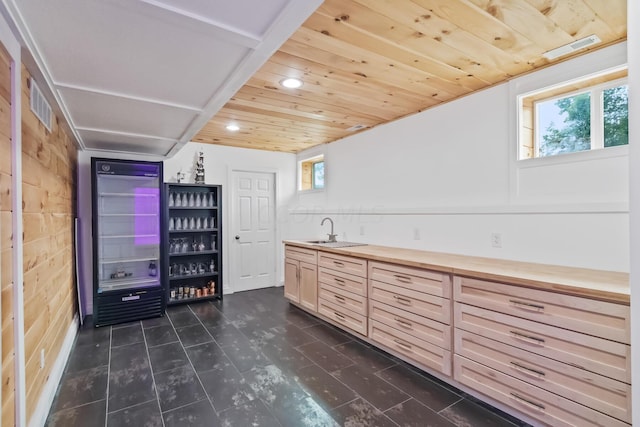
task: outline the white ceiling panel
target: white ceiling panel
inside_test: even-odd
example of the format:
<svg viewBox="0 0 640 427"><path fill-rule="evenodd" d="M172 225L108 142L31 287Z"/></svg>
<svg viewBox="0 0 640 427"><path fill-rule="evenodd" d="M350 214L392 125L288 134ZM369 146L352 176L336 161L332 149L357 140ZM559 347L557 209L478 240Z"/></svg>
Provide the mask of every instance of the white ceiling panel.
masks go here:
<svg viewBox="0 0 640 427"><path fill-rule="evenodd" d="M265 0L261 1L247 0L193 0L189 1L179 0L140 0L149 3L154 3L196 15L222 26L230 26L242 32L257 38L261 38L272 23L282 11L289 0Z"/></svg>
<svg viewBox="0 0 640 427"><path fill-rule="evenodd" d="M0 4L0 12L11 17L21 37L21 41L30 54L28 64L39 83L60 107L81 148L171 156L187 143L288 38L320 4L321 0L4 0Z"/></svg>
<svg viewBox="0 0 640 427"><path fill-rule="evenodd" d="M167 138L179 139L193 119L194 111L182 109L164 104L156 104L132 99L62 87L59 91L69 112L73 118L73 125L78 128L89 128L122 133L129 133L160 136Z"/></svg>
<svg viewBox="0 0 640 427"><path fill-rule="evenodd" d="M25 19L33 24L33 35L40 43L44 59L55 83L62 83L119 93L202 108L222 81L227 80L251 49L217 39L215 31L208 31L208 26L169 13L141 2L122 4L118 1L38 0L24 0ZM61 22L50 17L57 14L68 18ZM77 16L83 19L73 19Z"/></svg>
<svg viewBox="0 0 640 427"><path fill-rule="evenodd" d="M124 135L116 135L92 131L82 130L77 131L81 136L88 150L97 150L114 152L133 153L161 156L166 156L169 151L173 148L175 141L166 140L155 138L136 137Z"/></svg>

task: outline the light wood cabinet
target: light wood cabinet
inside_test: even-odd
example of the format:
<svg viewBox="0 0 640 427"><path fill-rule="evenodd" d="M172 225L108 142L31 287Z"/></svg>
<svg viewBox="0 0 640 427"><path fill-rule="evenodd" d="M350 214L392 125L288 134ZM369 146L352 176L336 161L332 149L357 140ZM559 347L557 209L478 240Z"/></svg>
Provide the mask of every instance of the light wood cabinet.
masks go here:
<svg viewBox="0 0 640 427"><path fill-rule="evenodd" d="M593 289L608 289L603 277L617 279L616 275L564 268L527 265L529 281L517 276L524 263L495 262L498 273L489 272L487 260L464 262L462 272L450 267L452 258L442 257L448 264L416 264L419 256L412 251L410 261L384 262L382 247L345 251L348 255L287 245L285 264L285 296L300 306L335 325L460 388L533 423L554 426L599 426L628 427L631 422L631 380L630 313L628 301L611 294L599 301L602 292ZM593 280L599 285L591 290L586 284L584 293L574 290L567 294L567 283L576 285ZM481 266L476 275L469 271L470 266ZM562 275L561 280L553 279L556 273Z"/></svg>
<svg viewBox="0 0 640 427"><path fill-rule="evenodd" d="M299 294L299 270L300 262L294 259L289 258L285 258L284 294L285 298L286 298L293 302L298 303L300 299Z"/></svg>
<svg viewBox="0 0 640 427"><path fill-rule="evenodd" d="M318 302L320 314L331 320L337 325L366 338L368 332L367 311L367 261L362 259L329 253L320 252L318 256L319 274L319 295Z"/></svg>
<svg viewBox="0 0 640 427"><path fill-rule="evenodd" d="M512 407L521 412L549 426L558 427L628 427L629 425L621 421L557 395L538 388L532 388L530 384L498 371L469 359L456 355L454 355L454 378L463 384L472 388L497 401Z"/></svg>
<svg viewBox="0 0 640 427"><path fill-rule="evenodd" d="M451 342L452 338L451 315L451 285L449 275L431 271L392 264L370 261L368 266L369 274L369 336L376 342L392 351L398 352L419 364L435 370L447 376L451 375Z"/></svg>
<svg viewBox="0 0 640 427"><path fill-rule="evenodd" d="M535 354L524 349L493 340L462 330L457 330L455 334L455 353L468 359L473 360L495 370L503 372L513 377L607 414L623 420L630 421L631 395L631 386L589 371L552 359Z"/></svg>
<svg viewBox="0 0 640 427"><path fill-rule="evenodd" d="M598 426L624 425L631 422L631 393L629 329L630 308L625 305L466 277L454 277L454 313L455 337L454 378L461 383L493 398L505 400L511 406L549 425Z"/></svg>
<svg viewBox="0 0 640 427"><path fill-rule="evenodd" d="M465 277L455 276L454 281L454 291L456 301L558 327L601 337L626 344L630 344L630 311L629 306L552 292Z"/></svg>
<svg viewBox="0 0 640 427"><path fill-rule="evenodd" d="M298 304L312 312L316 312L318 308L318 292L317 269L317 251L294 247L286 247L285 248L285 272L284 295L289 300Z"/></svg>

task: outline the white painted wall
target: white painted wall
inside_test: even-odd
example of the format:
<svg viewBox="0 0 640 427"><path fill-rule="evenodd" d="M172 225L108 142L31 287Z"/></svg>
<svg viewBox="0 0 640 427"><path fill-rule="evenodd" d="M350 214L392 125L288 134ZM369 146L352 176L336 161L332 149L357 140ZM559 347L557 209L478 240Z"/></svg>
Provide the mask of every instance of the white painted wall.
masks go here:
<svg viewBox="0 0 640 427"><path fill-rule="evenodd" d="M328 226L319 227L323 216L334 217L339 238L363 242L508 259L621 271L629 270L628 181L628 148L614 149L606 154L594 152L560 160L521 163L516 161L515 100L512 88L525 86L528 81L553 81L555 73L565 78L577 70L586 73L622 64L626 61L626 44L624 43L544 70L421 113L352 136L324 147L326 166L326 190L320 193L299 194L291 208L291 222L286 237L319 237L328 232ZM502 234L502 248L490 247L490 236L494 231ZM299 159L311 154L302 152Z"/></svg>
<svg viewBox="0 0 640 427"><path fill-rule="evenodd" d="M637 24L640 20L640 3L636 0L629 0L627 20L628 24L629 95L630 130L630 236L631 244L630 253L631 265L630 274L631 300L631 343L632 389L633 425L640 425L640 371L640 321L640 264L640 204L640 56L640 28Z"/></svg>
<svg viewBox="0 0 640 427"><path fill-rule="evenodd" d="M295 156L287 153L275 153L257 150L252 150L195 143L191 142L186 145L172 158L164 161L164 182L175 182L178 170L187 173L186 182L193 182L192 170L198 151L203 150L205 162L205 183L210 184L218 184L223 186L223 226L228 223L230 205L229 201L228 174L230 170L235 169L275 172L277 176L276 201L276 242L280 242L284 237L283 232L284 226L287 222L288 207L295 192ZM93 310L93 288L91 222L91 157L100 157L152 161L160 161L157 157L128 155L112 153L84 151L79 153L78 162L78 215L80 219L80 284L83 291L82 299L85 314L91 314ZM228 281L229 262L228 247L234 234L232 230L224 229L223 235L223 281L223 288L225 293L234 291ZM283 255L281 245L276 244L278 250L275 257L276 285L283 282Z"/></svg>

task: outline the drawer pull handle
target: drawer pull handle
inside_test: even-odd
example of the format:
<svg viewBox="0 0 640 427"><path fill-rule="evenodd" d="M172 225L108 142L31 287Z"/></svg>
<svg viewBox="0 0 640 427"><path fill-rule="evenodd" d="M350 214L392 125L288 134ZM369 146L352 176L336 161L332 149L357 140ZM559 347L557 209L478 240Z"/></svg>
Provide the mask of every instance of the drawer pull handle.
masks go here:
<svg viewBox="0 0 640 427"><path fill-rule="evenodd" d="M511 299L508 301L513 304L515 306L519 308L527 310L544 311L545 307L542 305Z"/></svg>
<svg viewBox="0 0 640 427"><path fill-rule="evenodd" d="M545 339L541 338L515 331L511 330L511 334L513 334L515 338L524 340L528 342L532 342L535 344L541 345L545 343Z"/></svg>
<svg viewBox="0 0 640 427"><path fill-rule="evenodd" d="M337 295L334 295L334 298L340 302L343 303L345 302L345 298L341 296Z"/></svg>
<svg viewBox="0 0 640 427"><path fill-rule="evenodd" d="M345 320L345 316L339 313L334 311L334 315L340 320L344 321Z"/></svg>
<svg viewBox="0 0 640 427"><path fill-rule="evenodd" d="M401 347L405 348L405 349L410 351L412 350L412 346L411 345L397 339L394 339L394 342Z"/></svg>
<svg viewBox="0 0 640 427"><path fill-rule="evenodd" d="M393 319L401 326L407 329L412 329L412 324L409 322L403 319L396 317Z"/></svg>
<svg viewBox="0 0 640 427"><path fill-rule="evenodd" d="M334 265L338 266L339 267L343 267L346 265L342 262L337 261L333 261Z"/></svg>
<svg viewBox="0 0 640 427"><path fill-rule="evenodd" d="M539 411L543 411L546 409L544 405L532 401L523 397L516 393L512 392L511 391L511 396L525 404L532 407L537 410Z"/></svg>
<svg viewBox="0 0 640 427"><path fill-rule="evenodd" d="M407 298L402 297L397 295L394 295L394 299L399 303L405 305L411 305L411 300Z"/></svg>
<svg viewBox="0 0 640 427"><path fill-rule="evenodd" d="M342 285L346 284L344 283L346 282L342 279L338 278L334 278L334 281L339 284Z"/></svg>
<svg viewBox="0 0 640 427"><path fill-rule="evenodd" d="M412 281L411 277L406 276L402 275L394 274L394 276L399 282L406 283L412 283Z"/></svg>
<svg viewBox="0 0 640 427"><path fill-rule="evenodd" d="M516 369L522 371L526 371L523 373L532 373L540 377L544 377L546 376L545 372L525 366L517 362L511 361L513 362L510 362Z"/></svg>

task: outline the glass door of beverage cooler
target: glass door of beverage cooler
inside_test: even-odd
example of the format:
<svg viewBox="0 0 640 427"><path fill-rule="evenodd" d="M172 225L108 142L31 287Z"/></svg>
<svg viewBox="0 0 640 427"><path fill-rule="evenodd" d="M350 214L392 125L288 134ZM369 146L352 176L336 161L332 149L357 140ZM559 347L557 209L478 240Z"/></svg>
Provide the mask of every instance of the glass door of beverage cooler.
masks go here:
<svg viewBox="0 0 640 427"><path fill-rule="evenodd" d="M98 267L98 294L108 291L160 286L160 185L159 177L112 175L99 175L97 176L98 202Z"/></svg>

